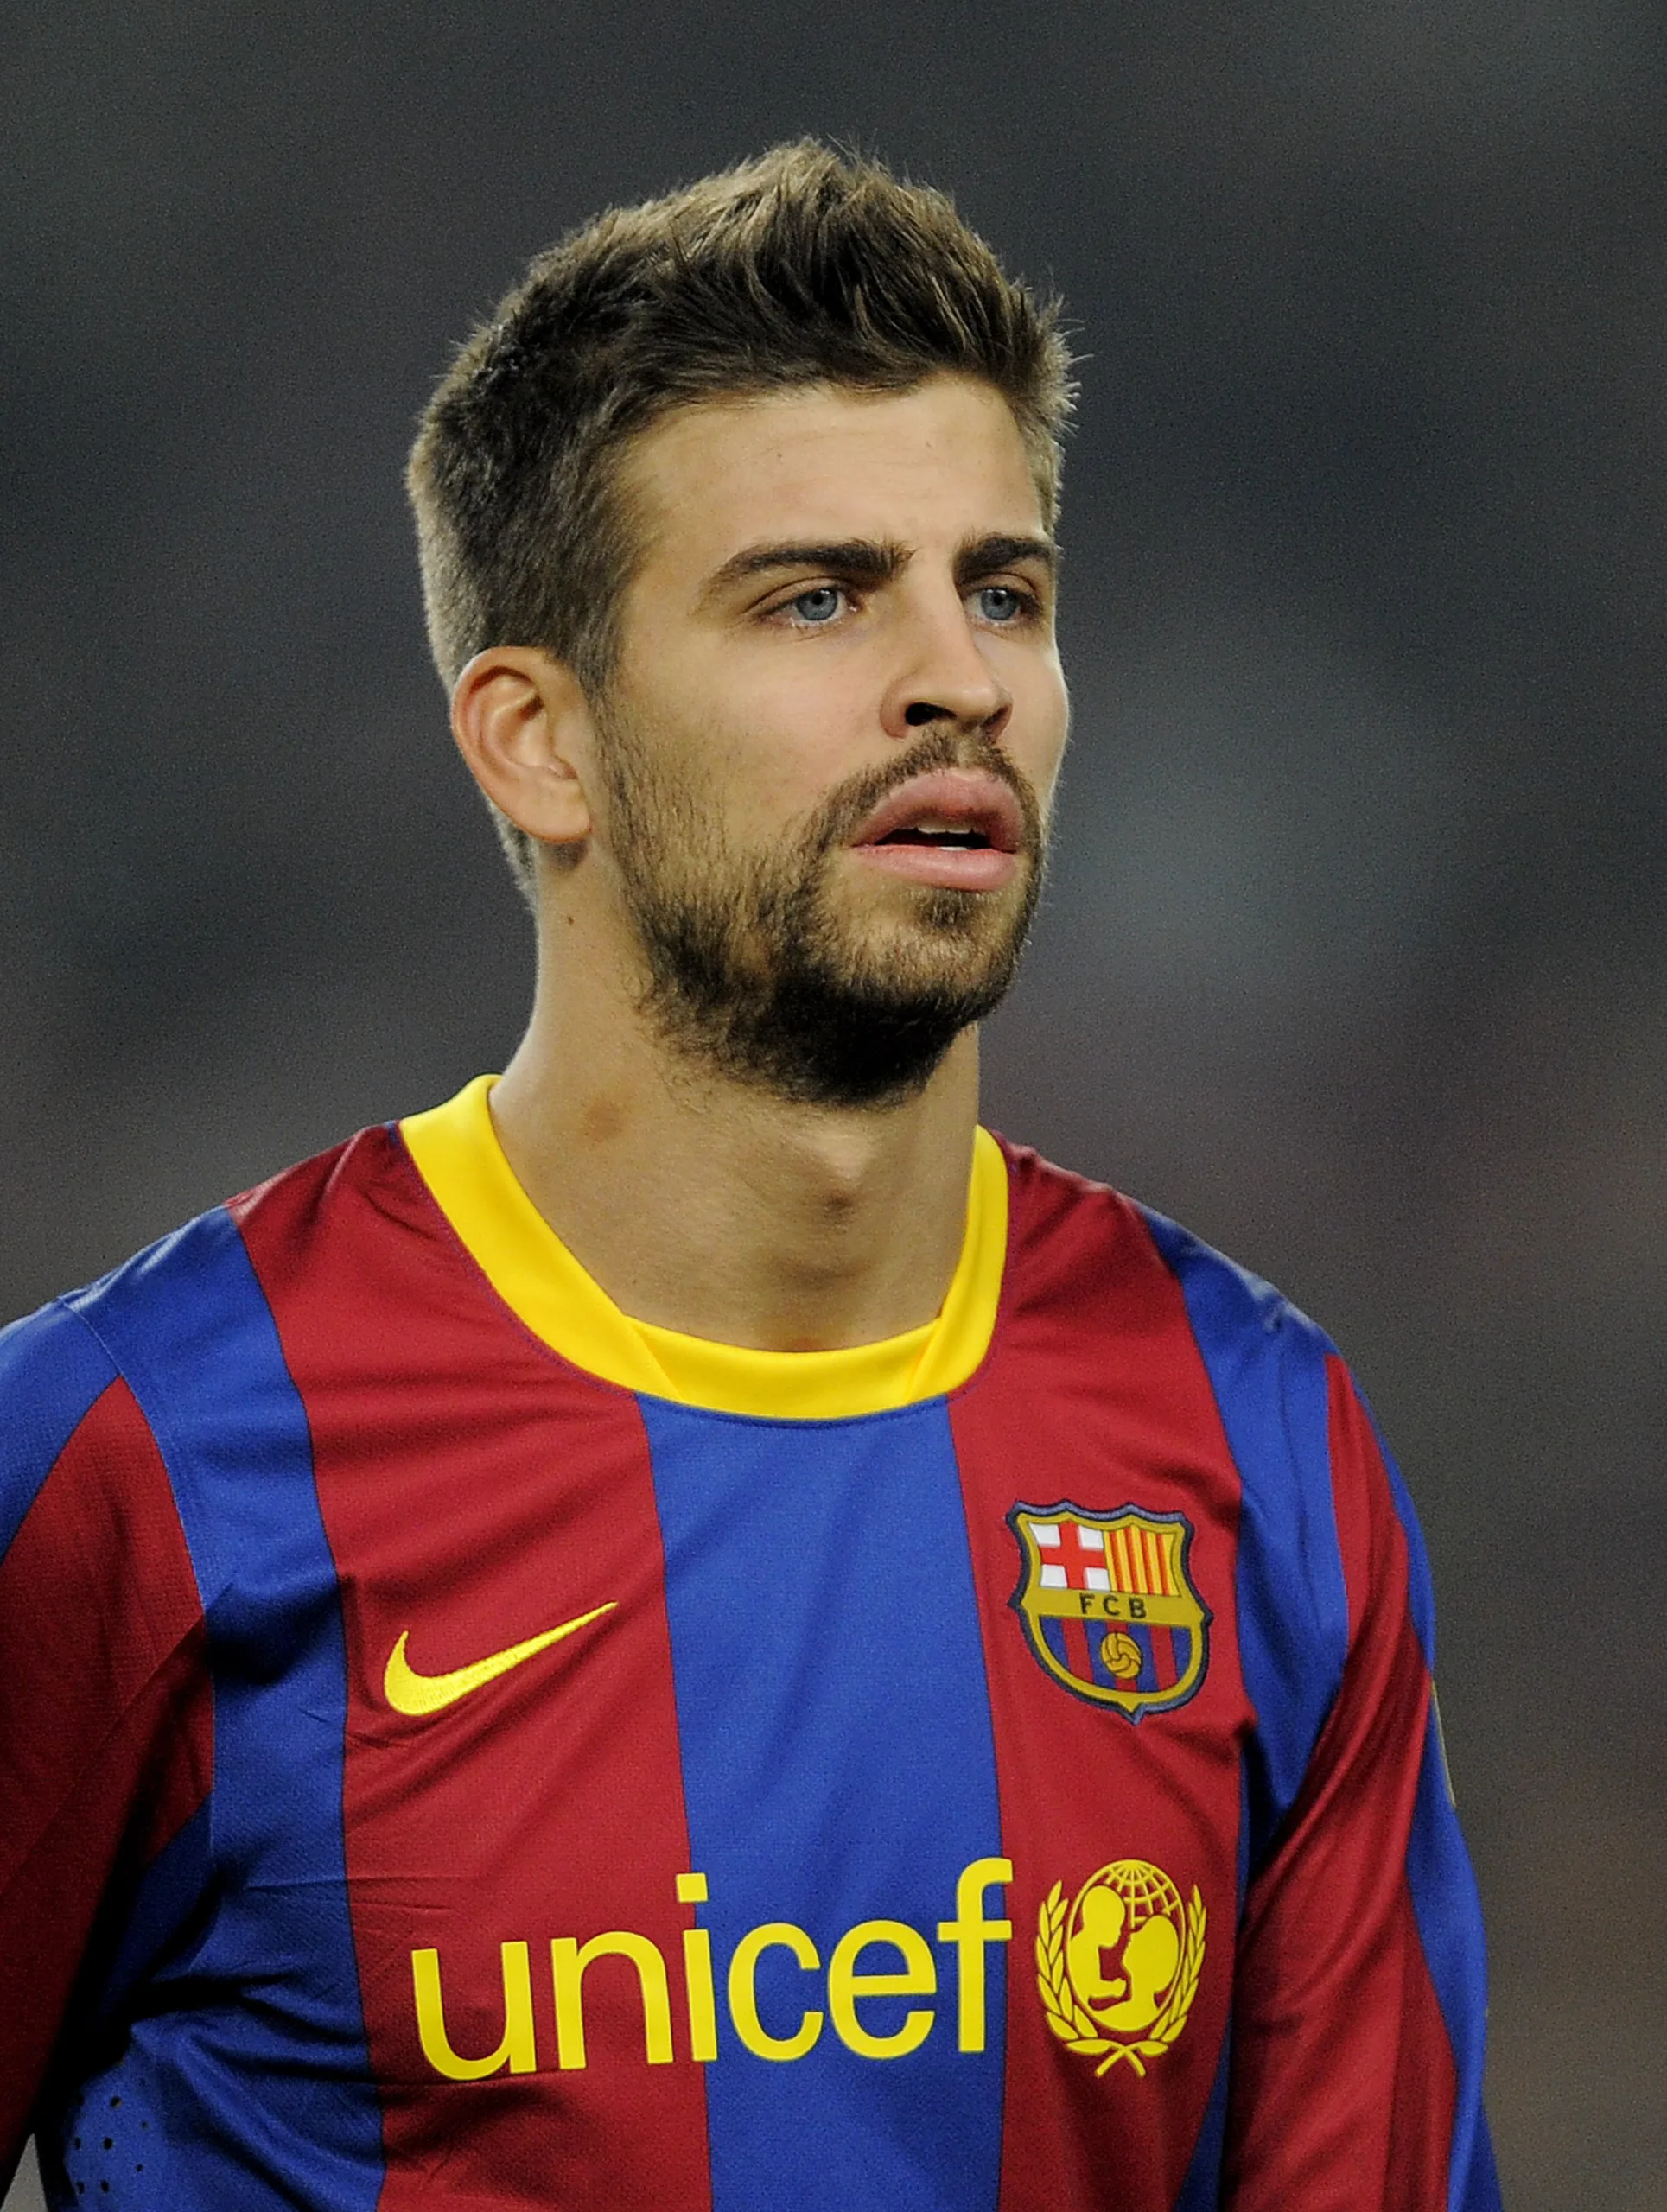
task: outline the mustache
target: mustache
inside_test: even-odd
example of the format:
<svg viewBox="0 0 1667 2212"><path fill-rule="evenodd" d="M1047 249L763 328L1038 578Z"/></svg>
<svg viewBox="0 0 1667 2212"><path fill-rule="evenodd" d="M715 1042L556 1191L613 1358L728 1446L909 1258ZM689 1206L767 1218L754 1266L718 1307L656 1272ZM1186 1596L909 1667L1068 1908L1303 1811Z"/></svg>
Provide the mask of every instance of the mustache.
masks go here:
<svg viewBox="0 0 1667 2212"><path fill-rule="evenodd" d="M1024 828L1023 850L1034 860L1040 856L1043 842L1041 810L1034 789L999 746L988 737L942 728L926 731L919 741L886 766L862 772L837 785L805 819L801 843L818 855L845 845L874 810L895 790L922 775L943 770L975 770L990 774L1010 788L1019 804Z"/></svg>

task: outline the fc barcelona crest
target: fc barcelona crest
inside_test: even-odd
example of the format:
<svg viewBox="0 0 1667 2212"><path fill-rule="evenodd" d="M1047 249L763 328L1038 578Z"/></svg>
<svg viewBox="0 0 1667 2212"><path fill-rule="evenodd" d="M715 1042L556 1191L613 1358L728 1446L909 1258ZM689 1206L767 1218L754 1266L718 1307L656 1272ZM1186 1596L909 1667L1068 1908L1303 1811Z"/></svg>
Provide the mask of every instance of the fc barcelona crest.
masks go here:
<svg viewBox="0 0 1667 2212"><path fill-rule="evenodd" d="M1007 1516L1022 1554L1020 1580L1011 1600L1035 1658L1059 1685L1086 1701L1112 1707L1136 1722L1146 1714L1172 1710L1194 1696L1206 1672L1209 1614L1190 1578L1191 1523L1180 1513L1153 1513L1132 1506L1098 1515L1064 1502L1047 1507L1017 1504Z"/></svg>

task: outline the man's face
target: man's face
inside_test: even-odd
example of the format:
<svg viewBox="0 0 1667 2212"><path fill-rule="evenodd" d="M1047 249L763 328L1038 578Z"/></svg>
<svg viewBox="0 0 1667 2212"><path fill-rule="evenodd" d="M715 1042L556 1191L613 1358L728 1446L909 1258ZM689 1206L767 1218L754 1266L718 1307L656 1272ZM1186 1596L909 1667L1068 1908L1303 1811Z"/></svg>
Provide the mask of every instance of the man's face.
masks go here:
<svg viewBox="0 0 1667 2212"><path fill-rule="evenodd" d="M682 409L646 432L627 454L622 480L644 549L621 608L620 660L595 715L602 751L595 836L646 962L646 1007L669 1039L737 1077L794 1099L854 1105L903 1095L926 1079L958 1031L991 1009L1010 982L1040 885L1047 819L1066 729L1067 705L1053 633L1053 553L1022 442L1007 404L986 385L940 376L901 396L823 387Z"/></svg>

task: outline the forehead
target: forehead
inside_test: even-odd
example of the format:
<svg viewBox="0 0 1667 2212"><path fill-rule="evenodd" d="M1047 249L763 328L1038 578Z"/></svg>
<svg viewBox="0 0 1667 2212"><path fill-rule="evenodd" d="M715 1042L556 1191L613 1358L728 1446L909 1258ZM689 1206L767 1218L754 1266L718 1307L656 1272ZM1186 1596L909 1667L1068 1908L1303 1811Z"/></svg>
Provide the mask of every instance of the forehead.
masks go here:
<svg viewBox="0 0 1667 2212"><path fill-rule="evenodd" d="M626 454L619 482L637 530L640 568L709 574L751 541L881 539L913 547L952 546L989 534L1046 535L1040 499L1023 441L1008 403L992 387L969 378L938 375L900 394L821 385L704 401L679 408L640 435Z"/></svg>

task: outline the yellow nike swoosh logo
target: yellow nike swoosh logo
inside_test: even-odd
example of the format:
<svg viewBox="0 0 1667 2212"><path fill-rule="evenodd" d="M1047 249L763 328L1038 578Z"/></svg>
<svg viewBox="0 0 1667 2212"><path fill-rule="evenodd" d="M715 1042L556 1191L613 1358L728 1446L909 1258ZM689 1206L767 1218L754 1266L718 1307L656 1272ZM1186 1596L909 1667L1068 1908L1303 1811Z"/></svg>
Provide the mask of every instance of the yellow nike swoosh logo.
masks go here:
<svg viewBox="0 0 1667 2212"><path fill-rule="evenodd" d="M539 1634L466 1666L436 1675L420 1675L410 1666L406 1656L410 1630L402 1630L390 1656L385 1673L384 1689L389 1704L400 1713L415 1717L429 1715L447 1707L614 1609L617 1601L609 1601Z"/></svg>

